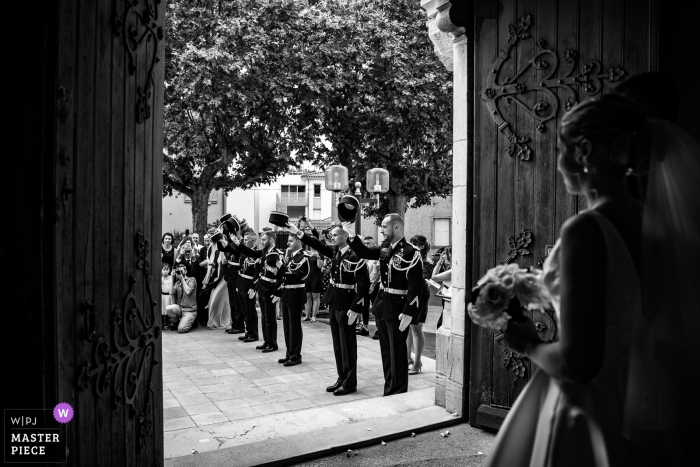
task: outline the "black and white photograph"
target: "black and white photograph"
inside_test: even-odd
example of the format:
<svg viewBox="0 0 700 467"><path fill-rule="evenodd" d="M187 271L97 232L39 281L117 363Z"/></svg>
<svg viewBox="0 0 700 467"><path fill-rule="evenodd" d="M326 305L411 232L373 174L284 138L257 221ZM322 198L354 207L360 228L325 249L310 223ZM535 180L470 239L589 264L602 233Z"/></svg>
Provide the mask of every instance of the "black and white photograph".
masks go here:
<svg viewBox="0 0 700 467"><path fill-rule="evenodd" d="M41 0L7 5L5 70L4 233L0 248L7 317L3 343L4 464L69 466L530 467L681 467L699 464L700 406L700 103L696 35L700 1L678 0Z"/></svg>

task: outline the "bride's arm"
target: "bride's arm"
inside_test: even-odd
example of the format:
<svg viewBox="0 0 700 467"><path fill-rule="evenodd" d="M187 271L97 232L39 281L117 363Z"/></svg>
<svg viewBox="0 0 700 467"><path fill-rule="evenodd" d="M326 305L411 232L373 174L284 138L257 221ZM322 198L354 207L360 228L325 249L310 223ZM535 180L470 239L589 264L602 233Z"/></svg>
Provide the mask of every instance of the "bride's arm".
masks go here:
<svg viewBox="0 0 700 467"><path fill-rule="evenodd" d="M561 239L561 272L559 340L555 343L549 344L533 340L526 346L525 353L534 363L548 374L559 379L580 384L587 384L597 375L602 367L605 349L606 313L606 284L607 256L605 240L597 223L591 216L581 215L568 221L562 228Z"/></svg>

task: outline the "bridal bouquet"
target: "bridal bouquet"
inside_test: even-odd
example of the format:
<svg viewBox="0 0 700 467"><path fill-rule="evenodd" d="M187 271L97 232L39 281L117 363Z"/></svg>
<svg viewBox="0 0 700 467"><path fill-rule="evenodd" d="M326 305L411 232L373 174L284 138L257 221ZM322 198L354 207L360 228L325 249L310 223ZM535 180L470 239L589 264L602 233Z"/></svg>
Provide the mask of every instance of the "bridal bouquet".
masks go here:
<svg viewBox="0 0 700 467"><path fill-rule="evenodd" d="M516 263L498 266L489 270L478 282L472 291L474 301L468 304L467 310L471 319L477 325L499 331L504 330L509 320L524 321L524 315L522 310L530 305L544 307L549 304L549 295L542 281L543 277L542 271L535 269L522 269Z"/></svg>

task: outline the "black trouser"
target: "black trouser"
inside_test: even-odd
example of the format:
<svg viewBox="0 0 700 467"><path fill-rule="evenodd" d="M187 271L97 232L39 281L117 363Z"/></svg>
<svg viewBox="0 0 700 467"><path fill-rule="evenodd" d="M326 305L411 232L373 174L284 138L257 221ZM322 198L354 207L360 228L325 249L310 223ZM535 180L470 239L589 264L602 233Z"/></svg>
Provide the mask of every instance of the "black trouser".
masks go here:
<svg viewBox="0 0 700 467"><path fill-rule="evenodd" d="M213 289L209 288L205 290L201 282L199 282L198 285L200 291L197 296L197 320L200 324L207 325L209 316L209 310L206 308L208 304L211 294L212 290Z"/></svg>
<svg viewBox="0 0 700 467"><path fill-rule="evenodd" d="M276 306L272 301L272 296L270 291L270 295L259 294L259 298L261 309L262 332L264 343L270 347L274 348L278 348L277 339Z"/></svg>
<svg viewBox="0 0 700 467"><path fill-rule="evenodd" d="M233 283L227 283L227 287L231 312L232 326L232 330L243 330L244 328L245 313L244 312L239 305L237 298L238 294L236 290L236 284L232 282Z"/></svg>
<svg viewBox="0 0 700 467"><path fill-rule="evenodd" d="M380 319L376 319L376 323L379 334L379 338L382 361L385 380L384 391L384 396L408 392L408 370L406 341L410 327L407 327L405 331L401 332L399 328L400 321L388 321Z"/></svg>
<svg viewBox="0 0 700 467"><path fill-rule="evenodd" d="M356 388L357 384L357 338L354 324L348 324L347 310L330 308L330 324L338 378L343 388L350 389Z"/></svg>
<svg viewBox="0 0 700 467"><path fill-rule="evenodd" d="M364 326L368 328L369 324L370 308L370 304L373 304L376 299L379 289L379 284L376 284L374 290L368 295L367 300L367 304L362 314L362 319Z"/></svg>
<svg viewBox="0 0 700 467"><path fill-rule="evenodd" d="M244 336L259 339L258 328L258 317L255 305L255 298L249 298L249 292L240 290L237 294L238 301L237 306L243 311L245 318L245 328L246 332Z"/></svg>
<svg viewBox="0 0 700 467"><path fill-rule="evenodd" d="M301 352L303 336L301 321L301 315L304 308L304 304L289 304L282 302L281 307L285 344L287 349L286 356L289 360L294 361L301 359Z"/></svg>

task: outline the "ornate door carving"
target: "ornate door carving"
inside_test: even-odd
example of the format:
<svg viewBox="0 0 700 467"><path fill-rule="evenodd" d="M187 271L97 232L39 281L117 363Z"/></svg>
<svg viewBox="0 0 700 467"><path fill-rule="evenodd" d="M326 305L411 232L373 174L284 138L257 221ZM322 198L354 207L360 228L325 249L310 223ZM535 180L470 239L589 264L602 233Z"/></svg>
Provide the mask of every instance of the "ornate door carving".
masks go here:
<svg viewBox="0 0 700 467"><path fill-rule="evenodd" d="M71 404L76 412L74 422L67 424L69 465L163 465L161 341L161 319L156 296L161 234L163 65L158 59L163 53L163 24L165 3L158 0L60 0L57 4L58 20L55 185L56 212L55 223L55 268L57 357L59 381L57 399Z"/></svg>
<svg viewBox="0 0 700 467"><path fill-rule="evenodd" d="M473 93L474 97L474 231L472 276L478 278L494 264L516 262L522 266L539 266L558 236L561 223L584 207L581 200L567 193L556 171L558 119L571 107L592 96L613 91L616 83L637 73L657 69L649 45L656 33L649 13L655 1L626 2L615 0L588 3L571 0L475 0L474 5L474 28L472 41L474 53ZM470 420L472 424L496 427L536 369L528 359L509 350L501 336L472 325L470 383ZM556 339L556 328L552 313L530 311L543 339Z"/></svg>

